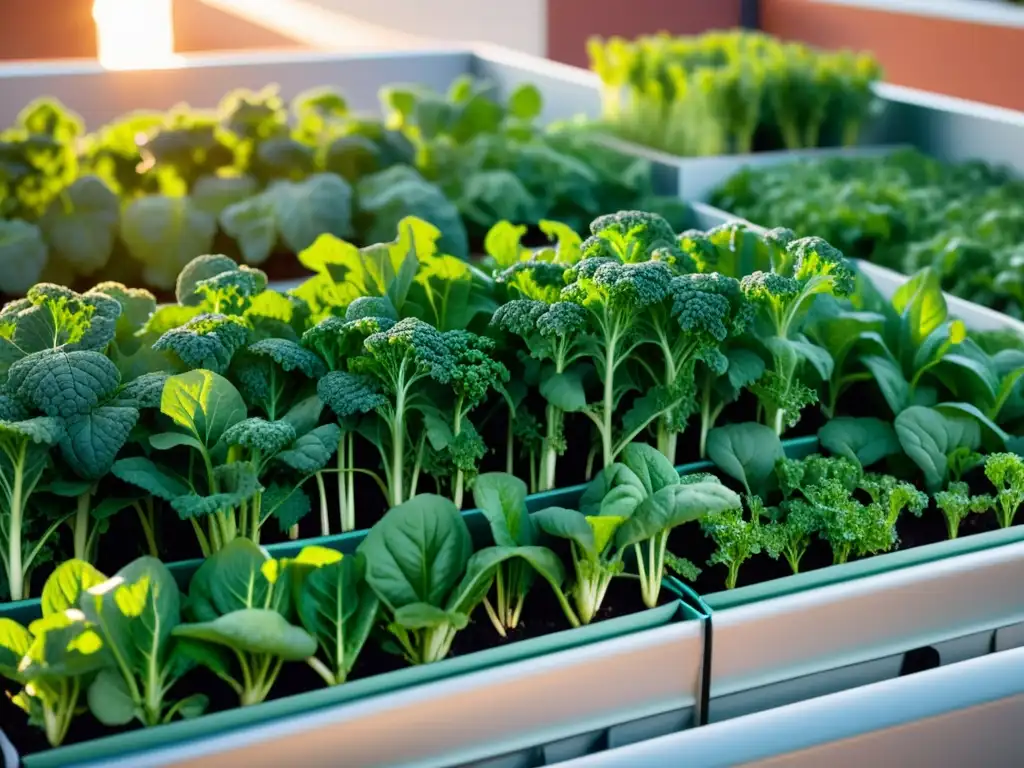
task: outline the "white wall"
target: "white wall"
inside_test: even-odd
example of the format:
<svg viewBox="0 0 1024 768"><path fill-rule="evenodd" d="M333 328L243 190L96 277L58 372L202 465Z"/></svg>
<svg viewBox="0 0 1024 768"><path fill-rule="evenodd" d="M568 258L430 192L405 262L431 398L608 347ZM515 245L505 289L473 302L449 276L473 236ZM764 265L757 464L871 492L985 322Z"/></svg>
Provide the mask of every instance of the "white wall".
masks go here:
<svg viewBox="0 0 1024 768"><path fill-rule="evenodd" d="M365 21L394 28L407 33L449 41L489 42L540 56L546 55L546 28L547 0L306 0L326 9L350 15Z"/></svg>

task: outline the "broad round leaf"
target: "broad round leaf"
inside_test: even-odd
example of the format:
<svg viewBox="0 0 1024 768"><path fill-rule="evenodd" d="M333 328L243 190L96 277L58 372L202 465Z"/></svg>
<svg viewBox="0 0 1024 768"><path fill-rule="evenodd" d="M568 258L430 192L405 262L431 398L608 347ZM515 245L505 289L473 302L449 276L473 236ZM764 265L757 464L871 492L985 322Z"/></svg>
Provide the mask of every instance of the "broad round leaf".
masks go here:
<svg viewBox="0 0 1024 768"><path fill-rule="evenodd" d="M249 608L232 612L209 622L193 624L180 624L174 630L174 636L200 640L234 649L245 653L270 655L288 661L301 661L314 655L317 649L317 641L304 630L291 624L278 611L255 608Z"/></svg>
<svg viewBox="0 0 1024 768"><path fill-rule="evenodd" d="M736 493L717 482L700 482L669 487L657 492L646 500L629 519L625 520L616 533L616 546L621 550L633 544L649 539L655 535L701 517L741 507L741 499Z"/></svg>

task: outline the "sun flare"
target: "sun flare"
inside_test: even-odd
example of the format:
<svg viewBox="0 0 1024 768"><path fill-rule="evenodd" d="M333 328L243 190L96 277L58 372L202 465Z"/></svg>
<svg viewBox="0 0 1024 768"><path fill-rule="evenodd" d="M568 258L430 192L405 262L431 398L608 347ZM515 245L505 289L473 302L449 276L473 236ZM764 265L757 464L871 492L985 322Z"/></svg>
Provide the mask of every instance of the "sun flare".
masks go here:
<svg viewBox="0 0 1024 768"><path fill-rule="evenodd" d="M113 70L166 68L176 66L179 59L174 53L174 36L172 10L172 0L94 0L93 17L96 23L99 61L104 68Z"/></svg>

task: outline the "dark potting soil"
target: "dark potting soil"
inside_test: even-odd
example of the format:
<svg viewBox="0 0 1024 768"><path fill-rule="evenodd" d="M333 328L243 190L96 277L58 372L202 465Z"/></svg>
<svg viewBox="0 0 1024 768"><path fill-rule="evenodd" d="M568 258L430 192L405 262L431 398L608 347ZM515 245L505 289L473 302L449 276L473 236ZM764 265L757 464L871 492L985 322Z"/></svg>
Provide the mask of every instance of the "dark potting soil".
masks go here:
<svg viewBox="0 0 1024 768"><path fill-rule="evenodd" d="M518 627L501 639L481 606L476 609L469 625L457 634L449 658L464 656L571 629L560 606L545 582L537 581L528 595ZM49 749L44 732L26 723L26 715L9 700L18 689L10 681L0 678L0 692L10 695L0 695L0 727L22 756ZM172 701L196 693L204 693L209 699L208 713L237 708L237 697L229 687L204 669L195 669L171 690ZM409 666L400 656L385 651L382 646L389 637L382 631L375 637L371 637L364 648L349 679L354 681L388 673ZM635 580L623 578L613 581L594 623L635 614L647 609L641 600L639 585ZM323 680L305 663L289 663L284 666L268 700L278 699L324 688ZM139 725L111 728L103 727L86 712L73 720L65 744L71 744L138 729ZM665 605L677 599L670 591L662 589L658 605ZM80 700L85 703L85 691Z"/></svg>

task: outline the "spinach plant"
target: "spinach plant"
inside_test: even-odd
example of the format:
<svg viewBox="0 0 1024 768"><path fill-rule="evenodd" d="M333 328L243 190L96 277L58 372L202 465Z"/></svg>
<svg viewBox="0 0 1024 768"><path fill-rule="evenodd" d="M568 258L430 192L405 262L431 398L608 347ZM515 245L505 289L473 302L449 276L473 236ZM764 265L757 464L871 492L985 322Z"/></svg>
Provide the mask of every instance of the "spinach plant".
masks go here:
<svg viewBox="0 0 1024 768"><path fill-rule="evenodd" d="M489 596L484 598L483 605L493 625L502 637L518 626L525 601L537 574L551 585L571 623L576 619L565 600L562 589L565 575L561 560L549 549L535 544L538 537L534 522L526 508L527 487L522 480L506 473L485 473L477 477L473 487L473 501L487 519L496 546L516 549L518 556L504 561L495 568L495 597L493 604Z"/></svg>
<svg viewBox="0 0 1024 768"><path fill-rule="evenodd" d="M243 707L265 701L286 661L308 661L318 650L318 641L295 622L294 569L300 567L284 560L271 559L254 543L246 539L235 539L206 559L191 579L185 609L189 621L174 627L171 634L182 641L182 654L207 668L231 687Z"/></svg>
<svg viewBox="0 0 1024 768"><path fill-rule="evenodd" d="M69 560L58 566L43 586L42 617L34 621L26 628L10 618L0 618L0 675L23 687L12 698L13 703L28 714L30 724L43 729L50 746L56 747L61 745L75 716L82 711L81 694L108 662L100 636L77 607L80 598L86 589L103 581L104 577L89 564L79 560Z"/></svg>
<svg viewBox="0 0 1024 768"><path fill-rule="evenodd" d="M365 580L366 562L362 554L344 555L336 551L320 547L305 547L289 567L295 569L299 584L296 610L302 625L318 643L321 656L312 656L306 660L328 685L338 685L346 681L374 627L379 613L379 601Z"/></svg>
<svg viewBox="0 0 1024 768"><path fill-rule="evenodd" d="M179 590L173 576L164 564L152 557L141 557L123 568L114 577L88 587L80 599L81 610L100 637L109 661L107 666L98 672L88 689L89 709L98 720L108 726L126 725L135 719L147 726L168 722L177 715L188 717L200 715L206 707L206 695L197 694L172 701L168 695L177 682L191 667L178 655L172 635L181 620Z"/></svg>
<svg viewBox="0 0 1024 768"><path fill-rule="evenodd" d="M388 631L397 643L401 654L413 665L439 661L448 655L457 632L466 627L473 611L484 600L494 581L497 566L518 555L517 548L500 546L488 547L473 553L470 532L452 501L433 494L421 494L389 510L369 532L358 548L367 561L366 580L380 600Z"/></svg>

